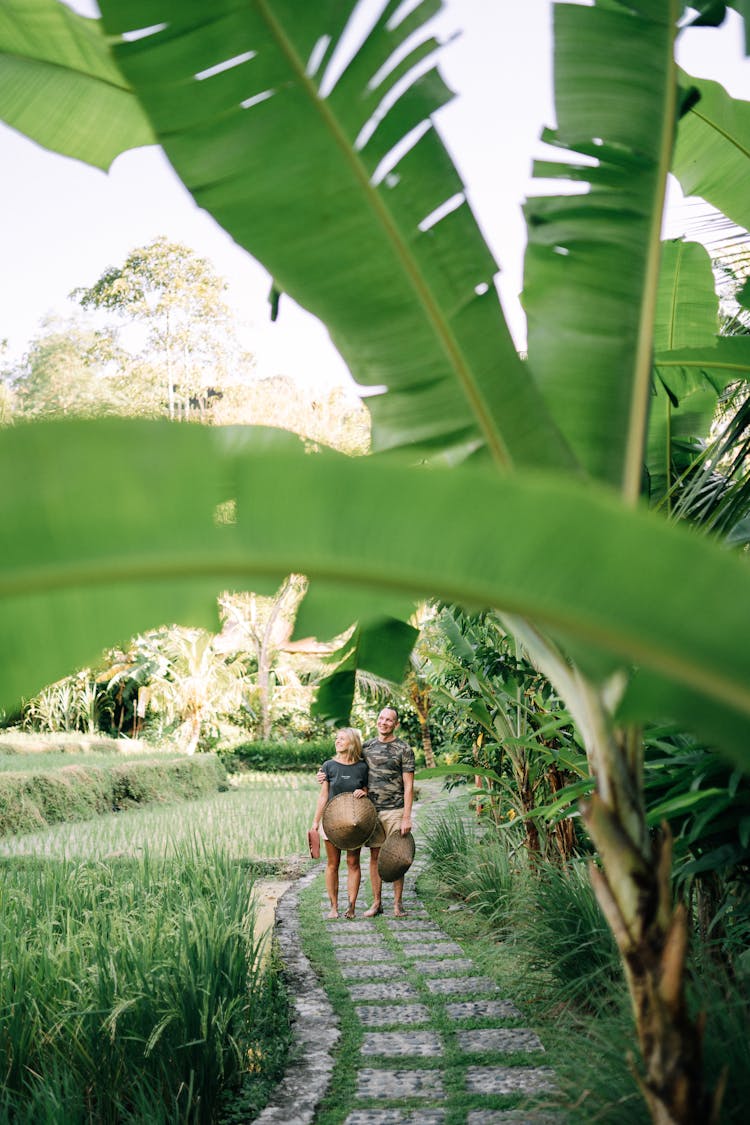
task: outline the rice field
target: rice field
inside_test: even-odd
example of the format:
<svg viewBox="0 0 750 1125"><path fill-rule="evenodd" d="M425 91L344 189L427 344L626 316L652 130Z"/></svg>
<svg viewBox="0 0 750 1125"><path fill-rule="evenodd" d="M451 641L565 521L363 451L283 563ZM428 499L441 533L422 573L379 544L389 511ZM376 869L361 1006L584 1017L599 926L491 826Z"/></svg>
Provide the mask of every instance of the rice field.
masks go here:
<svg viewBox="0 0 750 1125"><path fill-rule="evenodd" d="M267 946L256 927L253 879L245 861L282 858L306 852L306 836L319 790L312 774L243 774L227 793L169 806L153 805L0 840L0 1068L0 1120L25 1125L65 1121L67 1125L134 1125L145 1120L156 1125L201 1125L225 1119L252 1119L280 1074L288 1042L287 1002Z"/></svg>
<svg viewBox="0 0 750 1125"><path fill-rule="evenodd" d="M244 773L229 791L212 797L168 806L156 805L99 817L87 821L61 824L36 832L0 840L0 857L34 856L55 859L80 859L103 860L123 856L172 856L185 844L199 843L220 850L233 859L279 859L306 852L306 833L312 819L319 788L312 774Z"/></svg>

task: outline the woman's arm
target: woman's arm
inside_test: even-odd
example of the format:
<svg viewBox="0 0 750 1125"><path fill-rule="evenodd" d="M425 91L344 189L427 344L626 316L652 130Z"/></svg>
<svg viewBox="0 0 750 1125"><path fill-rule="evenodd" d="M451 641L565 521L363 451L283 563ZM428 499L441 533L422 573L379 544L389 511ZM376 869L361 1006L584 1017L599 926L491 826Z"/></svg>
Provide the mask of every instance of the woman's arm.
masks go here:
<svg viewBox="0 0 750 1125"><path fill-rule="evenodd" d="M312 824L312 829L317 830L319 827L321 817L328 800L329 784L327 779L322 783Z"/></svg>

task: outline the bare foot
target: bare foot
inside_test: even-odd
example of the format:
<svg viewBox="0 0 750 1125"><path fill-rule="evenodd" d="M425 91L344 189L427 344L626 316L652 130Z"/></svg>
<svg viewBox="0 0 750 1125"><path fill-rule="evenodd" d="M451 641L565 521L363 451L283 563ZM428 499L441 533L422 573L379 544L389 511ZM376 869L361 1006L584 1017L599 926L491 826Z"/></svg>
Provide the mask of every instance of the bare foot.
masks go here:
<svg viewBox="0 0 750 1125"><path fill-rule="evenodd" d="M344 918L349 919L355 919L355 903L349 903L348 907L344 914Z"/></svg>
<svg viewBox="0 0 750 1125"><path fill-rule="evenodd" d="M406 917L406 912L400 904L396 904L394 907L394 913L393 911L395 917Z"/></svg>
<svg viewBox="0 0 750 1125"><path fill-rule="evenodd" d="M364 917L372 917L380 915L384 912L380 903L373 903L371 907L364 912Z"/></svg>
<svg viewBox="0 0 750 1125"><path fill-rule="evenodd" d="M332 909L327 916L328 919L337 919L339 916L337 909Z"/></svg>

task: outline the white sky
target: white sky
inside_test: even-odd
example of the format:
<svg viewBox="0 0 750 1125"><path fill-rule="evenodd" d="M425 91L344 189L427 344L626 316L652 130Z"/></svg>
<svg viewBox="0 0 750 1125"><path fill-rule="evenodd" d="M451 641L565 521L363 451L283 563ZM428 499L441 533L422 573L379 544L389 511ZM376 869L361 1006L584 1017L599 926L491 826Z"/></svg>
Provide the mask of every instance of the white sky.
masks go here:
<svg viewBox="0 0 750 1125"><path fill-rule="evenodd" d="M313 383L347 382L347 374L323 327L284 298L278 323L271 324L268 317L268 275L204 213L198 210L158 149L141 149L119 156L108 175L47 151L0 124L0 210L4 218L0 280L0 340L8 338L13 355L21 354L45 313L70 311L65 297L74 287L91 285L107 266L121 263L131 249L162 235L186 244L209 259L230 284L230 300L246 330L247 345L256 355L259 375L282 373ZM510 328L521 347L526 333L519 301L525 237L521 206L526 195L540 188L531 184L531 160L544 154L538 139L542 126L554 123L551 87L551 0L529 0L511 4L504 0L447 0L438 26L445 36L460 28L463 33L445 47L441 70L457 97L437 115L437 124L462 173L472 205L502 270L498 285ZM733 14L723 30L690 31L684 38L680 61L689 72L721 81L736 96L750 98L750 63L743 58L741 20ZM86 14L95 13L94 0L71 0L70 6Z"/></svg>

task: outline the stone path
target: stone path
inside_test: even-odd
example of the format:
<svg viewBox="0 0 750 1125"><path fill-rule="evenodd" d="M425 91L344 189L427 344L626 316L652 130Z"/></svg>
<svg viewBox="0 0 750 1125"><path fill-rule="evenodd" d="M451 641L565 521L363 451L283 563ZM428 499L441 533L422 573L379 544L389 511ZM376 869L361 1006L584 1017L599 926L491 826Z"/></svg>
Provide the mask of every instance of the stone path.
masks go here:
<svg viewBox="0 0 750 1125"><path fill-rule="evenodd" d="M414 867L408 876L404 900L407 917L400 920L387 916L392 904L384 887L384 915L377 919L329 920L325 923L344 982L364 1032L357 1064L355 1106L345 1119L345 1125L445 1125L449 1107L453 1121L459 1116L469 1125L500 1125L506 1123L544 1125L563 1121L558 1115L502 1107L504 1102L554 1089L554 1072L544 1064L544 1046L534 1031L524 1027L521 1011L499 995L495 981L479 973L469 955L430 919L414 890ZM327 899L321 900L324 918L328 910Z"/></svg>

